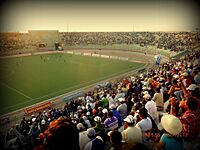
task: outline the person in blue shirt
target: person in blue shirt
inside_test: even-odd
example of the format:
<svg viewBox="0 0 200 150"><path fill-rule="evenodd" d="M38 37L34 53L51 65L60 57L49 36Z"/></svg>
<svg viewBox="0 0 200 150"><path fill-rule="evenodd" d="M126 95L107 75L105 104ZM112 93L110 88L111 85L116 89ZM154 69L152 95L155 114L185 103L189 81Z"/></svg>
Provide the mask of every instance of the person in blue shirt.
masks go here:
<svg viewBox="0 0 200 150"><path fill-rule="evenodd" d="M182 133L183 128L180 119L172 115L168 114L165 114L161 119L161 124L159 125L161 128L162 126L165 131L165 133L163 133L160 139L160 141L158 147L164 150L184 150L184 142L182 134L183 132Z"/></svg>

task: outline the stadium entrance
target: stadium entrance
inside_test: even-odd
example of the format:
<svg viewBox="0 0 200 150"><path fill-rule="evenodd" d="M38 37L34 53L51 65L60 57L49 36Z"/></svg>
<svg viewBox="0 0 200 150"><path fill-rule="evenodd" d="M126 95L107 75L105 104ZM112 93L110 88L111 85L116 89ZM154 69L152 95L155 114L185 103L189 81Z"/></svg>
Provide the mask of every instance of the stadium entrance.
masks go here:
<svg viewBox="0 0 200 150"><path fill-rule="evenodd" d="M56 50L57 50L61 49L62 51L62 45L60 43L59 31L57 30L28 30L29 34L32 44L35 45L39 48L43 48L54 49L55 45L56 46ZM58 44L55 44L56 43Z"/></svg>
<svg viewBox="0 0 200 150"><path fill-rule="evenodd" d="M59 51L63 50L63 44L58 42L56 42L55 45L55 50L59 50Z"/></svg>

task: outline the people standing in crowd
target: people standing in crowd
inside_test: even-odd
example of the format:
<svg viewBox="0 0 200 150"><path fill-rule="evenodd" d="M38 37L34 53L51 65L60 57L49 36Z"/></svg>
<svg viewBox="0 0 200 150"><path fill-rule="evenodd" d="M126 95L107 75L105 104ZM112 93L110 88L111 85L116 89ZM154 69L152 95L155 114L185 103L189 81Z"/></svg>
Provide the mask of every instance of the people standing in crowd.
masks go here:
<svg viewBox="0 0 200 150"><path fill-rule="evenodd" d="M154 89L160 88L161 80L162 78L162 86L169 91L174 79L178 80L176 90L170 94L170 96L165 104L169 103L169 109L165 111L162 99L160 103L157 102L157 96L155 96L155 101L156 105L161 104L161 110L157 106L157 110L161 115L170 114L179 117L183 128L183 139L179 137L182 134L170 133L166 129L165 133L167 137L162 137L160 143L165 143L163 148L168 148L170 142L178 144L173 148L178 147L182 148L182 144L181 141L184 140L184 144L185 150L190 149L198 149L199 123L199 112L200 108L199 91L199 84L193 78L194 68L190 67L195 64L196 59L199 54L192 53L183 57L175 62L166 63L162 65L157 69L145 71L142 76L131 77L127 77L126 80L113 82L98 88L98 92L104 94L106 90L112 90L108 92L113 94L113 98L116 102L114 106L123 105L117 101L120 98L128 100L127 93L132 93L131 97L134 97L133 102L134 103L133 107L138 107L137 109L131 112L131 114L139 117L134 117L135 124L142 130L143 136L148 131L153 129L153 122L150 123L149 119L152 120L148 116L153 116L151 110L145 105L151 102L147 98L151 96L154 100L154 96L158 93L162 95L163 90L155 92ZM78 99L73 102L66 105L65 110L52 107L48 110L46 115L39 113L29 119L23 118L20 124L16 129L19 133L16 138L15 144L19 145L20 149L24 149L27 142L37 147L38 143L38 137L44 130L47 126L47 132L49 129L49 134L45 134L43 142L47 141L48 148L59 142L50 137L55 137L64 133L68 135L64 136L72 136L72 130L72 123L75 128L78 123L83 123L83 116L87 116L87 119L95 130L97 136L98 134L97 128L95 127L98 123L97 119L93 120L97 115L102 119L101 128L103 131L103 125L106 119L113 120L111 116L107 117L110 111L114 109L110 107L103 109L99 101L102 97L91 93L87 95L87 99L95 104L95 110L88 108L88 111L86 108L86 97L81 100ZM146 84L144 91L139 90L138 94L134 92L134 90L128 92L124 89L134 80L138 87L142 87L138 82L142 84ZM118 130L119 124L115 122L109 126L104 127L105 130ZM192 82L181 82L186 78L183 78L185 72L187 72L191 81ZM60 121L60 117L67 118L71 118L71 121ZM30 137L25 143L23 139L31 131ZM61 143L64 143L66 138L58 137ZM5 138L7 142L12 137L8 134ZM143 142L148 145L149 141L145 137ZM125 119L130 114L121 113ZM146 113L143 112L138 108L147 109ZM69 144L75 145L73 143L74 141L77 146L77 140L75 140ZM178 112L179 108L183 108L182 113ZM199 73L199 68L195 66L195 70ZM106 141L102 143L106 144L107 138L101 138ZM53 144L49 144L49 141L55 141ZM75 138L74 135L77 131L75 131L71 138ZM68 127L70 128L71 133L67 131ZM129 103L125 102L128 109ZM33 124L35 124L32 131L31 128ZM41 127L44 123L46 127ZM187 83L188 87L183 85ZM175 107L175 113L172 111ZM124 123L125 127L127 124L125 121ZM65 125L66 124L67 128L65 131ZM95 124L91 122L95 120ZM171 119L167 118L168 122ZM169 140L168 137L172 138L172 142L170 138ZM147 96L148 92L150 96ZM173 107L170 107L171 103ZM159 118L157 122L160 122Z"/></svg>
<svg viewBox="0 0 200 150"><path fill-rule="evenodd" d="M164 109L164 104L163 95L160 91L160 87L157 87L155 90L156 93L154 95L152 99L156 104L157 110L158 111L163 111Z"/></svg>

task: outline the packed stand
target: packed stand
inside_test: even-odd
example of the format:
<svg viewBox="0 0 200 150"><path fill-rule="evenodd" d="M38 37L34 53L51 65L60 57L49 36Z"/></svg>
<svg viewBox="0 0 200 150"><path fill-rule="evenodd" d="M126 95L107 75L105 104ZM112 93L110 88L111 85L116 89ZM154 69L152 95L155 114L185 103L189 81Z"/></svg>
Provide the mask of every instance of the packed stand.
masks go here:
<svg viewBox="0 0 200 150"><path fill-rule="evenodd" d="M60 32L59 34L61 41L60 41L67 49L67 46L75 46L80 45L78 46L99 45L105 45L103 46L110 45L116 44L139 45L143 47L151 46L155 46L156 48L174 51L179 52L179 51L190 50L199 44L200 40L200 33L197 31L193 32ZM14 33L0 33L0 52L3 53L14 51L19 51L23 49L29 49L38 48L38 45L43 41L33 41L28 33L12 32Z"/></svg>
<svg viewBox="0 0 200 150"><path fill-rule="evenodd" d="M29 35L28 34L28 33L11 32L7 33L0 33L0 53L4 53L9 52L16 51L24 49L28 49L34 46L37 46L32 44L34 43L31 40Z"/></svg>
<svg viewBox="0 0 200 150"><path fill-rule="evenodd" d="M157 48L174 51L182 51L194 48L200 41L200 36L199 32L61 32L60 35L62 41L64 45L69 46L83 45L81 46L93 44L96 45L103 45L124 44L135 44L139 45L143 47L148 46L156 46Z"/></svg>
<svg viewBox="0 0 200 150"><path fill-rule="evenodd" d="M149 70L137 76L130 76L121 80L107 83L103 86L99 85L94 90L87 93L83 96L66 103L62 108L50 108L44 112L40 112L36 115L32 115L30 119L23 117L20 123L11 129L6 136L1 134L1 143L7 143L7 149L61 149L62 146L68 147L72 149L89 150L130 150L134 148L139 149L147 149L152 150L161 149L165 150L182 149L186 150L195 149L199 149L200 109L200 97L199 93L200 87L200 52L194 52L183 57L179 60L175 62L170 62L162 64L155 70Z"/></svg>

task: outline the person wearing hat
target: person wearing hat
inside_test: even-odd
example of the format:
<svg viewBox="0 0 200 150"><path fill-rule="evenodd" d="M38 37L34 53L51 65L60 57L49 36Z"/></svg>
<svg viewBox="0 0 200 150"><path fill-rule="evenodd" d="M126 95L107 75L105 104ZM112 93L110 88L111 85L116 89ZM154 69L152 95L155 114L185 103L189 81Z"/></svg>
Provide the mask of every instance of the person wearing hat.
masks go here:
<svg viewBox="0 0 200 150"><path fill-rule="evenodd" d="M122 131L122 140L129 144L137 142L142 143L142 133L140 128L134 126L135 124L134 117L132 115L128 115L124 120L124 124L125 130Z"/></svg>
<svg viewBox="0 0 200 150"><path fill-rule="evenodd" d="M95 130L97 134L98 135L103 139L105 139L105 126L103 122L102 121L101 117L99 116L95 116L94 118L95 126L93 127Z"/></svg>
<svg viewBox="0 0 200 150"><path fill-rule="evenodd" d="M82 117L84 122L87 127L88 128L92 127L89 119L85 116Z"/></svg>
<svg viewBox="0 0 200 150"><path fill-rule="evenodd" d="M182 129L182 124L179 118L176 117L172 115L168 114L167 114L163 116L162 115L161 122L159 125L159 128L162 129L162 128L164 129L166 133L164 133L161 137L158 145L158 149L169 150L184 150L184 143L183 138L178 134L181 134L183 127Z"/></svg>
<svg viewBox="0 0 200 150"><path fill-rule="evenodd" d="M107 119L108 111L105 107L101 112L102 112L102 116L101 119L102 117L102 122L103 122ZM98 115L101 116L101 114Z"/></svg>
<svg viewBox="0 0 200 150"><path fill-rule="evenodd" d="M185 88L189 87L189 86L192 82L193 81L189 78L189 74L186 72L183 73L179 76L181 76L181 80Z"/></svg>
<svg viewBox="0 0 200 150"><path fill-rule="evenodd" d="M190 97L191 97L197 100L198 104L198 108L200 109L200 97L199 99L200 95L199 88L196 84L192 84L187 88L184 87L182 83L182 86L181 86L184 93L184 98L186 99ZM186 101L182 101L179 103L183 103Z"/></svg>
<svg viewBox="0 0 200 150"><path fill-rule="evenodd" d="M113 104L111 104L109 108L110 110L111 111L112 111L114 116L118 119L118 127L121 127L122 126L123 120L121 116L120 115L118 110L116 110L116 106Z"/></svg>
<svg viewBox="0 0 200 150"><path fill-rule="evenodd" d="M90 141L90 139L87 135L87 131L86 133L85 128L82 123L78 123L77 126L76 126L79 132L79 142L80 150L84 150L85 145Z"/></svg>
<svg viewBox="0 0 200 150"><path fill-rule="evenodd" d="M88 136L90 139L90 140L85 146L84 150L103 150L104 148L104 142L102 138L101 137L96 135L96 130L95 132L94 128L89 128L88 130L87 128L87 132L86 130Z"/></svg>
<svg viewBox="0 0 200 150"><path fill-rule="evenodd" d="M149 94L145 94L143 97L146 102L145 107L147 109L148 113L152 118L157 125L158 123L159 120L158 119L158 114L156 106L156 104L152 99L151 101L151 96Z"/></svg>

